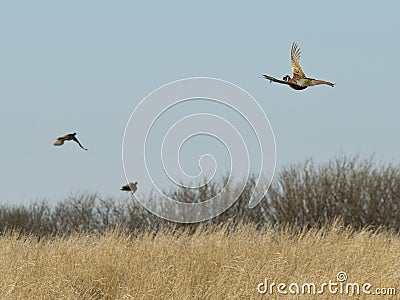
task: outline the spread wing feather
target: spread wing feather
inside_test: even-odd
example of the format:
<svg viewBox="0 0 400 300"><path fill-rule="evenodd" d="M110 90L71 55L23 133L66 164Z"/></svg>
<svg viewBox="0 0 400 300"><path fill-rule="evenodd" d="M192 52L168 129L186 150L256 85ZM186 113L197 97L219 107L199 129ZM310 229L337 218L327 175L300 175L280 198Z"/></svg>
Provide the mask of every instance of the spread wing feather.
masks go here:
<svg viewBox="0 0 400 300"><path fill-rule="evenodd" d="M306 78L306 76L304 73L300 64L300 56L301 54L300 49L297 44L297 43L294 42L292 45L291 52L291 59L293 75L293 79Z"/></svg>

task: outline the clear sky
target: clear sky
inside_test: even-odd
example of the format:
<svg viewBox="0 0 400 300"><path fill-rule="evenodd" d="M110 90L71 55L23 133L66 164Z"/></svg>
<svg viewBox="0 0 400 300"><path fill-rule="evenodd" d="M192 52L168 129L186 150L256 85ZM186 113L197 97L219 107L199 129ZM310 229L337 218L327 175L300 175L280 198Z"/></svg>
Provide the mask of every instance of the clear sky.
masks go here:
<svg viewBox="0 0 400 300"><path fill-rule="evenodd" d="M277 151L277 167L291 163L301 162L310 157L318 161L326 161L340 154L374 155L378 161L400 163L398 72L400 66L399 1L346 1L323 2L257 1L234 3L230 1L70 1L3 1L0 5L0 141L0 203L24 203L45 199L56 202L75 192L97 192L105 196L121 196L119 189L125 180L122 164L122 140L126 124L136 105L153 90L174 80L200 76L220 78L238 85L256 98L270 120L275 135ZM262 72L279 78L290 73L290 46L294 40L298 43L302 52L301 64L307 76L336 82L336 87L318 86L298 92L284 86L269 83L259 77ZM76 131L83 145L90 149L86 153L70 142L59 148L51 146L57 136Z"/></svg>

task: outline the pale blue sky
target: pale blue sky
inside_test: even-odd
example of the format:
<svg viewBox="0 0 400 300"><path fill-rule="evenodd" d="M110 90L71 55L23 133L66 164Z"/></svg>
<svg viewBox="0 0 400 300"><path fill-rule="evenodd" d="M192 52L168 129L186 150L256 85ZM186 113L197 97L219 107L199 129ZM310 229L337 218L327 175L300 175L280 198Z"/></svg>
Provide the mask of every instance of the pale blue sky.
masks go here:
<svg viewBox="0 0 400 300"><path fill-rule="evenodd" d="M400 163L400 142L398 136L400 130L398 86L400 39L398 34L400 5L398 1L376 2L333 2L313 1L293 4L286 1L258 1L234 3L230 1L150 1L137 4L132 1L70 1L66 2L42 1L9 1L0 3L0 97L1 101L0 120L0 203L27 203L33 200L61 201L70 193L82 191L97 192L105 196L120 196L119 188L124 182L121 153L124 128L135 106L153 90L171 81L196 76L216 77L237 84L256 98L269 118L276 137L278 167L312 157L317 161L326 161L341 153L368 155L375 153L376 160ZM287 87L268 83L259 77L263 72L279 78L290 73L289 47L294 40L298 43L302 52L301 64L307 76L336 82L336 87L319 86L298 92ZM59 148L52 147L55 137L75 131L88 152L83 151L72 143Z"/></svg>

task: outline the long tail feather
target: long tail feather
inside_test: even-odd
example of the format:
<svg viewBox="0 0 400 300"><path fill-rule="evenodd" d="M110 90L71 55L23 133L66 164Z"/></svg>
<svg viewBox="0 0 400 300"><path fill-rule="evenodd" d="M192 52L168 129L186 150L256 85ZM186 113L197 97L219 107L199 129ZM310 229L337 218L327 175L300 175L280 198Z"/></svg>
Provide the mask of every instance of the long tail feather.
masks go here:
<svg viewBox="0 0 400 300"><path fill-rule="evenodd" d="M283 84L288 84L288 82L281 80L275 78L265 74L261 75L266 79L270 81L270 83L275 82Z"/></svg>

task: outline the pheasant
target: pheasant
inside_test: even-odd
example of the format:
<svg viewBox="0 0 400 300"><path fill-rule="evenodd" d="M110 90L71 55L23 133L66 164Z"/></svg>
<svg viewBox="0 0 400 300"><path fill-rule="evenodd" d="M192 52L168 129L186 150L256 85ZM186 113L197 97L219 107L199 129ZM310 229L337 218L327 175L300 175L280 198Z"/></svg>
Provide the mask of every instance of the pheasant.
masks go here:
<svg viewBox="0 0 400 300"><path fill-rule="evenodd" d="M126 185L122 186L120 190L123 191L124 191L132 192L132 194L136 192L137 188L137 186L138 182L132 183L133 182L128 182Z"/></svg>
<svg viewBox="0 0 400 300"><path fill-rule="evenodd" d="M300 64L300 56L301 52L297 44L294 42L291 49L291 60L293 75L292 79L289 75L285 75L282 80L280 80L265 74L261 75L266 79L267 79L271 82L275 82L288 85L293 89L298 90L302 90L307 88L307 87L324 84L329 86L334 87L334 83L322 80L315 79L306 77L304 73Z"/></svg>
<svg viewBox="0 0 400 300"><path fill-rule="evenodd" d="M55 141L53 145L55 146L59 146L63 145L65 141L71 141L71 140L76 142L80 147L81 148L87 151L89 149L84 148L76 137L75 137L77 133L73 133L60 137L58 137L56 141Z"/></svg>

